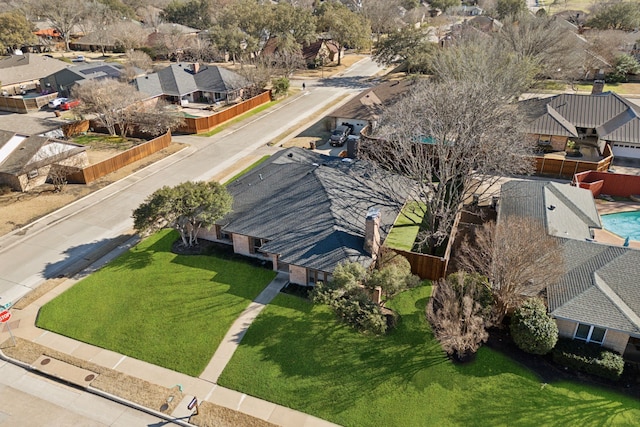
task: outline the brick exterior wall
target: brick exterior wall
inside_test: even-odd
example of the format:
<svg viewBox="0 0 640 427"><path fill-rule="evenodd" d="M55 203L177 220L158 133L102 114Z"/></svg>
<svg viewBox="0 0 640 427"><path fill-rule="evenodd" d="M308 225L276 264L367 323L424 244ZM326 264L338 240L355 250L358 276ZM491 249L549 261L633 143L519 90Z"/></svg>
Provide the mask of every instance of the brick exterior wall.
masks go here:
<svg viewBox="0 0 640 427"><path fill-rule="evenodd" d="M577 323L575 322L563 319L555 319L558 327L559 336L572 339L577 325Z"/></svg>
<svg viewBox="0 0 640 427"><path fill-rule="evenodd" d="M252 256L250 248L250 239L248 236L236 234L234 233L232 237L233 241L234 252L240 254Z"/></svg>
<svg viewBox="0 0 640 427"><path fill-rule="evenodd" d="M621 354L624 354L629 338L628 334L622 332L611 330L607 330L603 344L603 346L611 349Z"/></svg>
<svg viewBox="0 0 640 427"><path fill-rule="evenodd" d="M290 275L289 279L291 283L302 285L307 285L307 272L306 268L294 265L289 265L289 275Z"/></svg>

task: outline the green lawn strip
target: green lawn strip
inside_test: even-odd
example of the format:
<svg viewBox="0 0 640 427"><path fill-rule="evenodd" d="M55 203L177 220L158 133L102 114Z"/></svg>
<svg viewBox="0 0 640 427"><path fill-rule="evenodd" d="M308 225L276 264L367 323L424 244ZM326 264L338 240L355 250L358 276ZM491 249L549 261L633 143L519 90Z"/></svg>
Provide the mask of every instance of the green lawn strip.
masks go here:
<svg viewBox="0 0 640 427"><path fill-rule="evenodd" d="M385 240L385 246L394 249L398 249L407 251L411 251L417 235L419 231L423 216L424 210L424 205L421 209L417 202L410 202L405 205Z"/></svg>
<svg viewBox="0 0 640 427"><path fill-rule="evenodd" d="M272 106L280 102L286 98L282 98L277 100L268 102L253 109L241 115L218 126L210 131L202 133L196 134L196 136L209 137L214 135L222 131L228 127L239 122L244 120L259 113Z"/></svg>
<svg viewBox="0 0 640 427"><path fill-rule="evenodd" d="M87 145L98 142L103 143L116 145L121 144L127 142L127 139L120 136L101 135L89 134L83 135L77 135L72 138L72 142L84 145Z"/></svg>
<svg viewBox="0 0 640 427"><path fill-rule="evenodd" d="M456 365L448 360L433 337L425 319L424 310L431 288L425 285L395 297L391 305L402 317L398 328L383 338L365 336L336 321L329 309L289 295L279 294L255 320L219 380L221 385L320 417L345 426L467 426L614 425L627 426L640 424L640 403L634 399L589 386L571 383L542 384L533 373L501 354L486 347L481 348L475 361L466 365Z"/></svg>
<svg viewBox="0 0 640 427"><path fill-rule="evenodd" d="M271 157L270 155L266 155L261 158L240 172L232 177L232 178L225 182L225 185L229 184L236 180L261 164Z"/></svg>
<svg viewBox="0 0 640 427"><path fill-rule="evenodd" d="M235 319L275 276L273 271L254 267L244 262L227 260L212 256L180 256L169 251L177 236L173 231L165 230L150 237L100 270L80 282L42 308L38 317L37 326L66 336L193 376L199 375L208 363L220 342Z"/></svg>

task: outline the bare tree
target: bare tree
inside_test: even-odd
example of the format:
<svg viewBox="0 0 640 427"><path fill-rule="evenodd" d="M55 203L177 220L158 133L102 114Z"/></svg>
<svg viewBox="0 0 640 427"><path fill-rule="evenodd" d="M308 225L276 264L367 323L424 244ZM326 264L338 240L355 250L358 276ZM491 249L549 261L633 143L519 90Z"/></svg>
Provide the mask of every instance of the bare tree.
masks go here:
<svg viewBox="0 0 640 427"><path fill-rule="evenodd" d="M521 217L505 217L496 225L493 221L476 230L473 242L466 238L461 246L457 258L458 266L466 271L477 272L488 277L495 302L492 322L500 324L505 315L512 312L525 298L537 296L549 286L557 282L566 271L562 249L559 240L548 235L543 225L534 219Z"/></svg>
<svg viewBox="0 0 640 427"><path fill-rule="evenodd" d="M130 107L131 121L134 123L137 130L152 136L156 136L179 127L184 124L184 115L172 105L161 99L156 99L152 102L138 103Z"/></svg>
<svg viewBox="0 0 640 427"><path fill-rule="evenodd" d="M86 154L84 148L74 147L69 144L62 143L58 141L52 141L47 145L47 149L51 157L51 166L50 166L47 179L54 185L54 192L62 192L67 184L69 177L88 165L88 159Z"/></svg>
<svg viewBox="0 0 640 427"><path fill-rule="evenodd" d="M116 23L110 27L109 31L115 36L116 42L117 45L126 51L133 49L139 48L145 45L149 34L148 30L144 29L141 25L132 21L122 21Z"/></svg>
<svg viewBox="0 0 640 427"><path fill-rule="evenodd" d="M485 317L488 309L488 299L485 285L481 276L458 272L438 281L434 288L432 296L429 301L426 310L427 318L432 326L433 333L440 343L446 353L460 360L464 360L478 350L482 343L488 339Z"/></svg>
<svg viewBox="0 0 640 427"><path fill-rule="evenodd" d="M436 254L450 234L455 218L462 208L462 203L468 194L484 195L489 187L504 175L525 174L532 171L532 160L528 155L532 154L533 145L528 146L520 128L519 113L514 105L498 98L493 90L488 87L481 87L469 81L429 82L417 83L413 92L383 114L376 135L381 138L362 144L361 154L387 169L396 170L416 182L414 195L423 217L417 243L421 252Z"/></svg>
<svg viewBox="0 0 640 427"><path fill-rule="evenodd" d="M65 45L65 50L69 51L69 46L71 34L75 27L86 18L89 12L86 1L82 0L30 0L30 4L33 15L49 20L57 31L62 35Z"/></svg>
<svg viewBox="0 0 640 427"><path fill-rule="evenodd" d="M362 3L361 14L371 22L371 28L374 33L378 35L388 33L398 28L398 24L400 20L400 16L399 12L400 8L400 0L367 0Z"/></svg>
<svg viewBox="0 0 640 427"><path fill-rule="evenodd" d="M533 16L527 12L505 19L503 28L497 35L502 42L505 48L517 55L520 60L526 60L534 64L539 78L558 78L571 80L580 76L586 43L574 33L561 24L557 18L544 16Z"/></svg>
<svg viewBox="0 0 640 427"><path fill-rule="evenodd" d="M92 85L77 85L72 88L72 96L82 102L77 109L82 112L89 114L95 114L98 121L108 130L109 134L114 136L119 133L122 137L126 136L132 122L131 112L128 108L142 98L141 94L130 85L114 79L93 80Z"/></svg>

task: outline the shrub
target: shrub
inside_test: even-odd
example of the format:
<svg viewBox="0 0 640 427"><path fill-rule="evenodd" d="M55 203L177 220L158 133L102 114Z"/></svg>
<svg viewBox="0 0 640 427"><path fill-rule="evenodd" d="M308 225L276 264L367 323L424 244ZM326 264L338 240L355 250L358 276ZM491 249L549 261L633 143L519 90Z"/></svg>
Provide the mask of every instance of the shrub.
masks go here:
<svg viewBox="0 0 640 427"><path fill-rule="evenodd" d="M558 339L558 329L556 323L547 313L546 307L543 301L539 298L532 298L523 302L521 306L517 308L511 320L511 324L510 328L512 337L516 345L525 352L534 354L543 355L548 353L555 345Z"/></svg>
<svg viewBox="0 0 640 427"><path fill-rule="evenodd" d="M290 84L289 79L285 77L280 77L282 78L273 79L272 82L273 91L275 96L278 96L286 94L288 92Z"/></svg>
<svg viewBox="0 0 640 427"><path fill-rule="evenodd" d="M0 187L0 195L2 195L9 194L12 190L12 189L9 185L1 184Z"/></svg>
<svg viewBox="0 0 640 427"><path fill-rule="evenodd" d="M616 380L620 378L624 368L624 360L621 355L612 351L602 347L598 344L562 338L558 342L552 353L554 362L579 371L609 379Z"/></svg>

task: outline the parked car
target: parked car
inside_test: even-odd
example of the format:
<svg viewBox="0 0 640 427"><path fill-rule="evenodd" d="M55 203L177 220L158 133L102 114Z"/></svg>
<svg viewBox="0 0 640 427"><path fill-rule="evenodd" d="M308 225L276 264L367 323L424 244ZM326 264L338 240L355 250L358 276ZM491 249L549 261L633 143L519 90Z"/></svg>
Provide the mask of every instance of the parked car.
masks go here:
<svg viewBox="0 0 640 427"><path fill-rule="evenodd" d="M72 62L85 62L85 58L84 55L77 55L76 57L72 58Z"/></svg>
<svg viewBox="0 0 640 427"><path fill-rule="evenodd" d="M342 146L351 132L351 128L347 126L341 125L336 127L332 132L330 138L330 146Z"/></svg>
<svg viewBox="0 0 640 427"><path fill-rule="evenodd" d="M48 104L49 108L54 109L58 108L61 104L68 101L68 98L60 97L62 98L57 98L50 100Z"/></svg>
<svg viewBox="0 0 640 427"><path fill-rule="evenodd" d="M76 100L68 100L67 101L60 104L60 109L63 110L69 110L80 105L80 100Z"/></svg>

